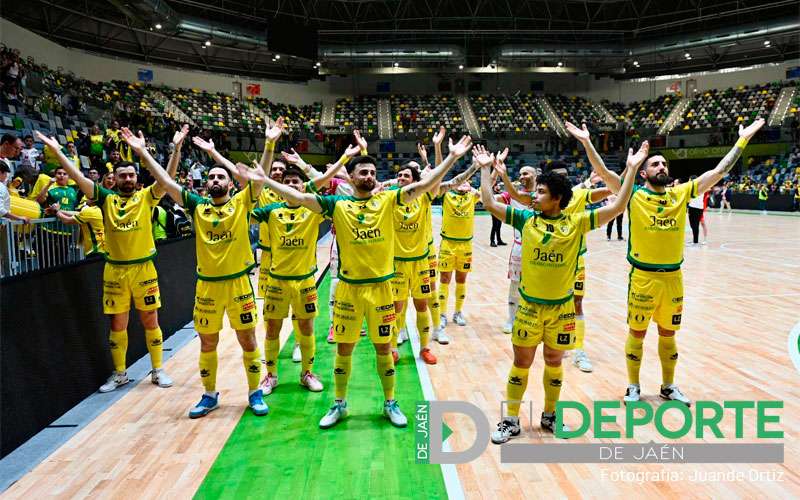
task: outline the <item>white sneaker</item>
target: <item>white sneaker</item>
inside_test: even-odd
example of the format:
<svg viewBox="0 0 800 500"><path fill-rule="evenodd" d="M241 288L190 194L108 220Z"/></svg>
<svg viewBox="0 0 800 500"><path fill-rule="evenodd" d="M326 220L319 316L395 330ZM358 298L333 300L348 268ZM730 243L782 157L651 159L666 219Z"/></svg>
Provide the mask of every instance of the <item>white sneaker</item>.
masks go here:
<svg viewBox="0 0 800 500"><path fill-rule="evenodd" d="M158 368L160 369L155 369L150 372L151 377L151 381L153 384L163 388L167 388L173 386L173 380L164 372L163 368Z"/></svg>
<svg viewBox="0 0 800 500"><path fill-rule="evenodd" d="M436 336L436 339L438 343L442 345L446 345L449 344L450 340L446 333L444 328L440 328L440 330Z"/></svg>
<svg viewBox="0 0 800 500"><path fill-rule="evenodd" d="M512 333L513 327L513 323L511 322L506 322L504 325L502 330L504 334L508 334Z"/></svg>
<svg viewBox="0 0 800 500"><path fill-rule="evenodd" d="M110 392L130 382L130 380L127 375L127 372L114 372L108 379L106 383L99 388L99 392L104 393Z"/></svg>
<svg viewBox="0 0 800 500"><path fill-rule="evenodd" d="M443 328L447 326L447 322L448 322L447 318L445 314L440 314L440 326Z"/></svg>
<svg viewBox="0 0 800 500"><path fill-rule="evenodd" d="M347 416L347 405L346 401L335 401L334 403L325 416L323 416L319 423L319 427L323 429L327 429L332 427L338 423L343 418Z"/></svg>
<svg viewBox="0 0 800 500"><path fill-rule="evenodd" d="M323 389L323 385L315 375L309 371L308 371L301 377L300 384L305 387L312 392L321 392Z"/></svg>
<svg viewBox="0 0 800 500"><path fill-rule="evenodd" d="M298 363L302 361L302 354L299 343L295 343L294 346L292 354L292 361L296 363Z"/></svg>
<svg viewBox="0 0 800 500"><path fill-rule="evenodd" d="M593 371L593 367L585 351L578 349L575 350L575 355L572 362L574 366L575 366L582 371L589 373Z"/></svg>
<svg viewBox="0 0 800 500"><path fill-rule="evenodd" d="M258 388L261 389L263 396L271 394L278 384L278 378L270 373L267 373L260 383Z"/></svg>
<svg viewBox="0 0 800 500"><path fill-rule="evenodd" d="M672 400L681 402L688 406L691 406L691 400L680 391L676 384L672 384L664 386L662 385L660 392L660 398L667 400Z"/></svg>
<svg viewBox="0 0 800 500"><path fill-rule="evenodd" d="M507 442L512 438L517 437L522 433L519 424L519 418L517 417L507 416L497 424L497 429L491 435L491 441L495 444L502 444Z"/></svg>
<svg viewBox="0 0 800 500"><path fill-rule="evenodd" d="M454 313L453 317L453 321L459 326L465 326L467 323L463 316L462 312L460 311Z"/></svg>
<svg viewBox="0 0 800 500"><path fill-rule="evenodd" d="M402 345L405 341L409 340L407 329L406 327L403 327L400 331L398 335L398 345Z"/></svg>
<svg viewBox="0 0 800 500"><path fill-rule="evenodd" d="M630 384L627 389L625 395L623 399L624 403L633 402L638 402L640 399L640 384Z"/></svg>
<svg viewBox="0 0 800 500"><path fill-rule="evenodd" d="M407 419L406 417L399 408L399 406L396 400L387 400L384 405L383 415L388 418L393 426L398 427L407 427Z"/></svg>

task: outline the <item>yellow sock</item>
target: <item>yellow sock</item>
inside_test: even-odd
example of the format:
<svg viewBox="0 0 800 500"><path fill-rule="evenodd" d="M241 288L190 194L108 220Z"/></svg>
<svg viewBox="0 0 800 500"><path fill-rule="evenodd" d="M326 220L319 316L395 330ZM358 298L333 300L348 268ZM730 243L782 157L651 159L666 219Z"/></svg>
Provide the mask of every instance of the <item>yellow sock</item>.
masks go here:
<svg viewBox="0 0 800 500"><path fill-rule="evenodd" d="M390 353L385 354L377 354L377 369L383 389L385 399L390 400L394 399L395 378L395 371L393 359Z"/></svg>
<svg viewBox="0 0 800 500"><path fill-rule="evenodd" d="M529 368L522 368L512 365L507 382L507 410L508 416L519 416L521 402L527 387L529 371Z"/></svg>
<svg viewBox="0 0 800 500"><path fill-rule="evenodd" d="M455 291L456 295L455 304L455 312L461 312L465 298L467 285L465 281L465 283L456 283L456 287Z"/></svg>
<svg viewBox="0 0 800 500"><path fill-rule="evenodd" d="M583 315L575 317L575 326L576 338L575 349L583 349L584 344L585 330L585 321Z"/></svg>
<svg viewBox="0 0 800 500"><path fill-rule="evenodd" d="M271 374L277 376L278 370L278 358L280 347L280 339L278 338L273 339L267 338L265 342L265 349L266 371Z"/></svg>
<svg viewBox="0 0 800 500"><path fill-rule="evenodd" d="M423 312L416 311L416 325L420 340L420 348L423 349L427 347L429 342L431 330L431 312L427 309Z"/></svg>
<svg viewBox="0 0 800 500"><path fill-rule="evenodd" d="M300 334L300 329L299 324L297 320L293 318L292 320L293 332L295 337L295 341L298 341L298 338Z"/></svg>
<svg viewBox="0 0 800 500"><path fill-rule="evenodd" d="M674 383L674 375L678 357L678 353L675 336L663 336L659 335L658 348L659 357L661 362L663 382L664 385L668 385Z"/></svg>
<svg viewBox="0 0 800 500"><path fill-rule="evenodd" d="M556 403L559 399L563 378L563 365L553 366L545 364L543 376L543 381L545 398L544 411L546 413L554 413Z"/></svg>
<svg viewBox="0 0 800 500"><path fill-rule="evenodd" d="M261 352L259 348L251 352L243 351L243 363L246 373L249 391L252 391L258 388L261 377Z"/></svg>
<svg viewBox="0 0 800 500"><path fill-rule="evenodd" d="M643 354L643 344L644 338L637 338L629 333L625 345L626 361L628 374L629 384L639 384L639 375Z"/></svg>
<svg viewBox="0 0 800 500"><path fill-rule="evenodd" d="M450 283L441 283L439 287L439 302L441 314L447 315L449 294L449 289Z"/></svg>
<svg viewBox="0 0 800 500"><path fill-rule="evenodd" d="M163 357L162 334L160 327L157 328L150 330L145 329L145 336L148 350L150 355L152 367L154 369L161 369Z"/></svg>
<svg viewBox="0 0 800 500"><path fill-rule="evenodd" d="M298 334L298 338L302 355L301 374L312 371L315 353L315 339L313 333L306 335Z"/></svg>
<svg viewBox="0 0 800 500"><path fill-rule="evenodd" d="M429 302L429 309L432 326L435 331L440 327L440 318L441 310L438 291L434 289Z"/></svg>
<svg viewBox="0 0 800 500"><path fill-rule="evenodd" d="M348 382L350 377L352 361L352 356L345 356L341 355L337 352L335 356L334 365L335 399L339 400L343 400L346 398Z"/></svg>
<svg viewBox="0 0 800 500"><path fill-rule="evenodd" d="M126 357L128 342L127 330L120 331L110 331L109 344L113 363L116 372L126 372Z"/></svg>
<svg viewBox="0 0 800 500"><path fill-rule="evenodd" d="M199 361L199 365L201 380L206 391L207 392L214 392L215 388L218 362L217 350L209 352L200 352Z"/></svg>

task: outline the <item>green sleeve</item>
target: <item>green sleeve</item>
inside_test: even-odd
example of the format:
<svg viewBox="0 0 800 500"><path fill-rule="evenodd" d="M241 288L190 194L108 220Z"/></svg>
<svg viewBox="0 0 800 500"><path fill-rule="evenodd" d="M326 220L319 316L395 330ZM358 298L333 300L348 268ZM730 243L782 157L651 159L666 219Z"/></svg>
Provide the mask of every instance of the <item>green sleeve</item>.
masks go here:
<svg viewBox="0 0 800 500"><path fill-rule="evenodd" d="M261 223L265 223L268 222L271 211L284 205L284 203L273 203L266 206L257 208L251 212L253 219Z"/></svg>
<svg viewBox="0 0 800 500"><path fill-rule="evenodd" d="M183 205L192 215L199 204L203 203L203 198L195 193L183 188L181 194Z"/></svg>
<svg viewBox="0 0 800 500"><path fill-rule="evenodd" d="M316 194L320 193L316 186L313 180L308 180L305 185L305 189L306 193Z"/></svg>
<svg viewBox="0 0 800 500"><path fill-rule="evenodd" d="M317 202L319 203L322 208L322 214L329 218L333 218L334 209L337 202L346 198L345 196L337 195L328 195L324 196L320 195L316 195Z"/></svg>
<svg viewBox="0 0 800 500"><path fill-rule="evenodd" d="M96 182L94 184L94 192L92 198L98 206L102 207L108 195L113 194L113 191L107 189L102 186Z"/></svg>
<svg viewBox="0 0 800 500"><path fill-rule="evenodd" d="M598 221L598 215L595 209L590 209L579 214L579 227L581 234L586 233L597 228L599 226Z"/></svg>
<svg viewBox="0 0 800 500"><path fill-rule="evenodd" d="M530 210L524 209L515 209L509 205L506 208L506 223L512 225L516 230L522 231L525 224L527 220L534 216L534 212Z"/></svg>

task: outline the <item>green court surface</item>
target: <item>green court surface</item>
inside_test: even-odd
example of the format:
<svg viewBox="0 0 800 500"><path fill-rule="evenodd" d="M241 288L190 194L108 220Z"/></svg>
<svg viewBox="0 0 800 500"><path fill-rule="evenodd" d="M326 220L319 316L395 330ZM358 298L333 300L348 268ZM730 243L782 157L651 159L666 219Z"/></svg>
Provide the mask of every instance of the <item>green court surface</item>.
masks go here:
<svg viewBox="0 0 800 500"><path fill-rule="evenodd" d="M319 286L319 315L316 325L316 342L315 371L325 385L323 393L310 393L299 385L300 364L291 362L293 338L289 338L279 357L279 386L266 400L270 408L270 415L258 418L246 410L196 494L194 498L276 498L284 500L297 500L311 498L388 498L447 498L440 465L415 464L414 457L413 413L415 401L424 400L409 341L401 347L401 360L396 368L397 380L396 397L409 420L409 428L394 428L382 415L383 396L376 368L374 350L365 336L353 354L353 369L348 389L349 416L332 429L322 431L317 424L333 401L333 357L335 346L327 344L329 279L327 274Z"/></svg>

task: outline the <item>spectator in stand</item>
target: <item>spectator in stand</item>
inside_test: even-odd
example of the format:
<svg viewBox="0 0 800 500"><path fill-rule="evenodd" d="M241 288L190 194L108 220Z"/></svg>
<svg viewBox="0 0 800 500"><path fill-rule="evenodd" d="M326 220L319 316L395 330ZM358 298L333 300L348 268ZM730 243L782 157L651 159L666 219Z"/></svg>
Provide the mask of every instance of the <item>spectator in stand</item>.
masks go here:
<svg viewBox="0 0 800 500"><path fill-rule="evenodd" d="M196 190L202 187L203 183L203 175L205 168L200 162L195 162L189 170L189 175L192 181L192 187Z"/></svg>
<svg viewBox="0 0 800 500"><path fill-rule="evenodd" d="M120 154L118 150L111 150L109 154L109 160L106 164L106 170L113 173L116 165L122 161Z"/></svg>
<svg viewBox="0 0 800 500"><path fill-rule="evenodd" d="M40 192L37 196L37 201L47 207L57 204L61 210L70 211L75 211L79 197L79 189L75 186L68 185L70 179L65 169L62 166L54 171L55 176L48 181L48 187Z"/></svg>
<svg viewBox="0 0 800 500"><path fill-rule="evenodd" d="M14 170L14 166L11 161L19 156L24 146L23 142L13 134L4 134L0 140L0 161L10 168L9 169L13 177Z"/></svg>
<svg viewBox="0 0 800 500"><path fill-rule="evenodd" d="M730 201L732 198L732 187L730 182L726 182L723 186L720 192L720 206L719 210L721 214L724 210L726 206L730 213L732 209Z"/></svg>
<svg viewBox="0 0 800 500"><path fill-rule="evenodd" d="M41 151L35 147L33 136L27 134L24 138L24 147L21 152L20 163L30 165L38 172L39 168L37 162L38 159L41 154Z"/></svg>
<svg viewBox="0 0 800 500"><path fill-rule="evenodd" d="M19 83L23 76L23 68L18 53L13 52L9 52L4 59L2 68L0 68L2 75L3 90L9 99L16 100L19 90Z"/></svg>
<svg viewBox="0 0 800 500"><path fill-rule="evenodd" d="M92 164L97 165L100 163L103 157L103 150L105 138L98 125L94 125L89 136L89 156Z"/></svg>
<svg viewBox="0 0 800 500"><path fill-rule="evenodd" d="M0 161L0 218L22 221L26 224L30 224L30 219L23 216L18 216L11 213L11 201L9 192L6 184L10 176L10 169L8 164L4 161ZM5 233L5 231L1 231L0 236ZM5 244L1 246L5 249Z"/></svg>
<svg viewBox="0 0 800 500"><path fill-rule="evenodd" d="M100 183L100 174L99 172L96 168L92 167L88 170L88 175L87 175L89 179L96 183Z"/></svg>
<svg viewBox="0 0 800 500"><path fill-rule="evenodd" d="M113 172L104 172L102 177L101 186L109 190L114 190L115 186L116 186L115 182L115 178Z"/></svg>
<svg viewBox="0 0 800 500"><path fill-rule="evenodd" d="M66 156L72 160L76 168L80 170L83 170L79 155L76 146L74 142L68 142L66 147L67 151ZM45 152L47 152L49 148L45 148Z"/></svg>
<svg viewBox="0 0 800 500"><path fill-rule="evenodd" d="M796 114L792 120L790 124L791 132L792 137L795 144L800 143L800 122L799 122Z"/></svg>
<svg viewBox="0 0 800 500"><path fill-rule="evenodd" d="M766 208L769 195L768 187L764 184L760 184L758 191L758 202L759 210L761 210L763 215L766 215L767 211Z"/></svg>
<svg viewBox="0 0 800 500"><path fill-rule="evenodd" d="M80 225L80 238L86 258L93 255L101 255L105 253L104 242L104 229L102 211L95 204L93 200L87 198L86 202L78 212L66 212L59 209L55 215L61 222L67 225Z"/></svg>

